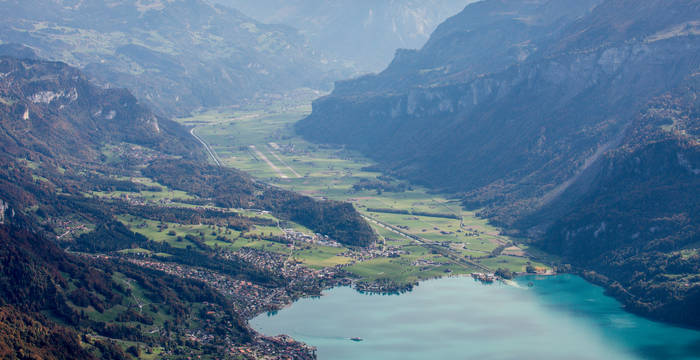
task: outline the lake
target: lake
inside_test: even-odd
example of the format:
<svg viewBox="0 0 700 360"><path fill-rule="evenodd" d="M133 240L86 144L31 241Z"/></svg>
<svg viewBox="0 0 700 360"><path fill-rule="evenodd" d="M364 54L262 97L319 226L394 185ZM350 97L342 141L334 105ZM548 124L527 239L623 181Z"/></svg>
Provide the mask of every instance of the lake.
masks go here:
<svg viewBox="0 0 700 360"><path fill-rule="evenodd" d="M560 275L548 277L518 277L517 286L501 284L483 285L467 277L454 277L423 282L410 293L388 296L362 294L348 287L340 287L326 291L322 297L302 299L275 314L263 314L250 321L251 327L266 335L286 334L318 348L319 359L555 359L700 359L700 332L659 323L625 312L616 300L605 295L603 289L573 275ZM354 337L363 338L361 342L350 341Z"/></svg>

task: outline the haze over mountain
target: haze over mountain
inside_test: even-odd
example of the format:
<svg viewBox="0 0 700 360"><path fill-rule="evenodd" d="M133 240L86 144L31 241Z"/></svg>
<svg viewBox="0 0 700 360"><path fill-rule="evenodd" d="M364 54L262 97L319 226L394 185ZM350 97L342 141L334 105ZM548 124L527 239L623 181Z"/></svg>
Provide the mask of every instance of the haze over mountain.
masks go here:
<svg viewBox="0 0 700 360"><path fill-rule="evenodd" d="M421 47L428 39L433 30L444 20L458 13L468 4L476 0L345 0L334 1L314 0L215 0L216 2L229 5L262 22L285 24L301 30L301 33L308 37L315 48L334 55L336 59L349 61L358 70L364 72L376 72L382 70L390 61L396 49L403 48L413 49Z"/></svg>
<svg viewBox="0 0 700 360"><path fill-rule="evenodd" d="M349 70L312 49L305 37L289 26L262 24L233 9L201 0L116 0L60 1L8 0L0 2L0 42L24 44L35 49L42 58L57 60L82 68L98 83L131 89L137 97L155 106L163 114L185 114L197 108L239 104L287 93L300 88L328 90L339 76L352 74Z"/></svg>
<svg viewBox="0 0 700 360"><path fill-rule="evenodd" d="M589 277L607 285L633 309L672 321L698 325L697 306L700 296L696 250L700 224L697 196L700 192L700 149L698 145L697 78L700 68L700 46L698 24L700 2L696 0L485 1L473 4L441 25L421 51L401 51L384 72L337 84L334 93L315 102L312 115L297 124L297 130L313 141L343 144L362 151L394 173L432 187L462 193L465 203L498 223L520 230L518 234L537 238L543 246L583 269L599 271Z"/></svg>

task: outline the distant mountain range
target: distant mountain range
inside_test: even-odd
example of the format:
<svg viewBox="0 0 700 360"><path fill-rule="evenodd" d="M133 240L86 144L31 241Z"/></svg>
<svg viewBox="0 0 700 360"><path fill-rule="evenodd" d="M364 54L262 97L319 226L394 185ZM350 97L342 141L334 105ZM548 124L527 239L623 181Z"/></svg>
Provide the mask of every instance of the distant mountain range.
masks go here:
<svg viewBox="0 0 700 360"><path fill-rule="evenodd" d="M299 88L311 88L315 90L329 90L335 79L352 74L352 70L319 53L310 47L306 38L296 30L288 26L262 24L233 9L201 0L109 0L70 1L9 0L0 2L0 42L24 44L33 48L43 58L62 61L85 70L92 80L99 84L128 88L139 98L150 103L162 114L185 114L197 108L239 104L278 96Z"/></svg>
<svg viewBox="0 0 700 360"><path fill-rule="evenodd" d="M338 59L346 61L359 71L366 72L378 72L389 64L396 50L400 48L416 49L422 47L433 31L441 22L463 10L465 6L476 0L342 0L334 1L310 0L213 0L219 3L229 5L262 22L285 24L300 30L302 34L308 37L314 48L322 50Z"/></svg>
<svg viewBox="0 0 700 360"><path fill-rule="evenodd" d="M378 160L386 170L435 188L463 194L464 203L519 235L529 237L607 287L635 311L678 323L700 325L697 305L700 301L700 242L700 142L697 90L700 62L700 0L541 0L535 1L487 0L473 4L438 27L422 50L399 52L390 66L381 73L339 83L332 94L316 101L311 115L297 124L297 130L312 141L349 145Z"/></svg>

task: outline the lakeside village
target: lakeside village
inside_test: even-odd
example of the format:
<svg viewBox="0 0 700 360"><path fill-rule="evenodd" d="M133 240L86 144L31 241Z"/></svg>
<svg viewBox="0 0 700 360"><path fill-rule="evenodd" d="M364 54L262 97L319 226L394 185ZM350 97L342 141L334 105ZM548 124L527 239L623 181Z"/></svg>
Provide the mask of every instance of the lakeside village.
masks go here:
<svg viewBox="0 0 700 360"><path fill-rule="evenodd" d="M418 283L398 283L390 280L362 281L345 269L357 263L381 257L388 258L397 258L408 253L400 248L391 246L360 248L345 251L337 255L351 258L348 263L314 270L292 256L296 247L311 245L339 248L344 248L341 244L321 234L310 235L288 228L280 228L284 234L280 239L290 250L289 255L243 247L235 251L223 248L216 248L216 256L224 259L241 261L251 268L275 275L285 280L282 285L265 285L239 279L207 269L166 261L150 254L139 252L120 254L119 257L135 265L167 273L176 276L200 281L207 284L231 300L235 311L248 320L260 314L277 311L303 297L312 296L320 296L323 290L339 286L351 286L358 291L365 293L382 294L398 294L412 290ZM249 346L242 346L232 343L228 344L231 355L246 359L316 359L316 349L284 335L269 337L250 329L255 339ZM503 279L498 273L473 273L472 277L486 285ZM214 340L214 335L199 330L188 334L189 340L206 344ZM434 266L447 265L428 259L420 259L411 265L428 268ZM145 204L144 199L122 195L122 199L132 204ZM68 233L81 232L77 224L67 223L62 226ZM168 200L160 199L160 206L168 206ZM212 309L210 316L214 318L221 315ZM264 214L268 213L260 210L249 210Z"/></svg>
<svg viewBox="0 0 700 360"><path fill-rule="evenodd" d="M201 281L209 285L232 300L235 310L247 319L251 319L259 314L277 311L303 297L310 296L319 296L324 289L340 286L352 286L359 291L369 293L393 294L410 291L415 284L399 285L388 282L367 282L359 281L344 269L351 264L338 265L321 269L312 269L300 262L292 260L286 255L253 249L244 247L236 251L218 250L217 256L242 261L253 268L280 276L286 281L282 286L266 286L238 279L203 268L162 261L145 254L126 254L126 260L136 265L160 271L177 276ZM249 359L315 359L315 348L296 341L285 335L271 337L260 335L251 329L252 334L256 334L252 345L242 347L231 344L229 349L234 355ZM352 256L353 262L368 260L379 256L396 257L401 254L401 250L392 248L387 250L371 249L344 252L343 256ZM289 229L284 229L285 234L294 242L307 242L326 246L341 247L341 245L326 237L317 235L311 236ZM476 273L471 276L481 282L487 284L502 280L497 274L487 273ZM190 340L205 344L213 339L213 335L200 331L189 334ZM217 317L214 311L210 316Z"/></svg>

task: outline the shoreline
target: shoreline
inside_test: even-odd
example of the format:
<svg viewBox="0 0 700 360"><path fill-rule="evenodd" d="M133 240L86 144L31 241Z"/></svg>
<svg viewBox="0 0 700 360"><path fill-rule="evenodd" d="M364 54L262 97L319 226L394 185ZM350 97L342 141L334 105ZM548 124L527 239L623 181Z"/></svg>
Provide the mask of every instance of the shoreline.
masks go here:
<svg viewBox="0 0 700 360"><path fill-rule="evenodd" d="M290 302L276 309L268 311L261 311L246 320L246 326L255 334L262 337L266 337L266 335L261 333L250 326L250 321L255 318L265 313L271 313L280 311L290 307L298 301L307 298L318 298L325 296L322 292L340 287L349 287L361 294L371 296L390 296L394 295L399 296L403 295L412 291L423 282L452 278L471 278L476 282L486 286L499 282L503 285L526 289L526 288L517 284L516 279L525 277L544 278L569 275L577 276L584 280L591 285L600 287L604 290L604 295L614 299L619 302L623 311L630 314L664 325L696 331L700 331L700 328L697 328L667 321L660 320L642 312L636 311L629 307L628 302L621 298L611 291L609 285L594 280L590 275L591 271L573 269L572 271L557 273L534 274L532 273L518 273L511 279L506 279L500 278L492 283L484 283L473 277L473 274L454 274L420 280L410 285L410 289L398 292L384 291L364 291L356 286L360 282L356 279L345 278L345 282L323 287L318 294L306 294L295 298ZM316 349L312 346L295 339L294 339L295 342ZM292 339L290 335L281 335L281 336Z"/></svg>

